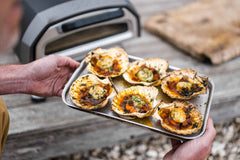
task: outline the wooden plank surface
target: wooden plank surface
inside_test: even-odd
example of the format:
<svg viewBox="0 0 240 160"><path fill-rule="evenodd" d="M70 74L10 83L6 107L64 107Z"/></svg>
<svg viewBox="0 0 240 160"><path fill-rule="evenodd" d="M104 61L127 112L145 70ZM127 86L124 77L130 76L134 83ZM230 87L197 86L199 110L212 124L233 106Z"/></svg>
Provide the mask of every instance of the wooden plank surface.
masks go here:
<svg viewBox="0 0 240 160"><path fill-rule="evenodd" d="M44 130L37 131L24 133L16 135L11 135L9 136L7 144L4 149L3 155L3 159L10 160L18 159L25 160L38 160L46 159L52 157L61 156L79 152L88 150L103 146L126 142L126 141L140 139L141 137L153 135L153 133L149 131L141 129L127 126L121 123L98 117L93 118L95 119L88 119L79 121L79 123L72 124L68 124L67 126L55 128L51 128Z"/></svg>
<svg viewBox="0 0 240 160"><path fill-rule="evenodd" d="M155 135L155 133L144 130L131 126L122 124L118 122L98 117L74 110L67 107L62 103L61 98L48 98L46 102L42 103L32 103L30 96L22 94L4 95L3 97L9 110L11 121L9 135L3 154L3 160L26 159L44 159L51 157L62 155L104 146L112 145L121 141L128 141L133 137L138 138ZM235 116L240 115L240 91L240 57L234 59L219 66L215 66L197 61L181 51L172 46L163 40L146 32L142 28L142 37L124 42L123 45L129 54L139 56L144 58L151 57L161 57L167 59L171 65L183 68L193 68L202 73L207 75L213 79L215 83L215 90L211 115L216 122L225 121ZM141 24L143 25L147 18L159 12L185 5L194 0L132 0L141 17ZM11 53L4 55L0 55L0 64L20 64L15 54Z"/></svg>

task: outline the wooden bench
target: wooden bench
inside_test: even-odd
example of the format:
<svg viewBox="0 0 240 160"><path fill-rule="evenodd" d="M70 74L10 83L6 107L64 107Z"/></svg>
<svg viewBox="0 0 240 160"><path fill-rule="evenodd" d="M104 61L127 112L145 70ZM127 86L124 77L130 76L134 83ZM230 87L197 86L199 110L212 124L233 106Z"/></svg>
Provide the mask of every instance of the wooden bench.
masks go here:
<svg viewBox="0 0 240 160"><path fill-rule="evenodd" d="M137 139L147 136L154 136L156 133L132 126L120 123L119 122L77 111L65 106L60 97L48 98L46 102L40 103L33 103L29 95L17 94L13 95L7 95L3 96L9 111L11 119L9 134L2 156L2 160L11 160L46 159L52 157L60 156L105 146L109 146L114 144ZM233 117L240 115L240 78L240 57L218 66L214 66L200 62L194 59L160 39L142 30L142 35L140 38L124 42L123 46L129 54L145 58L150 57L160 57L168 60L170 64L182 68L190 67L204 74L208 75L215 81L215 91L211 113L212 118L218 123L229 120ZM142 25L147 18L159 12L184 5L194 0L134 0L133 2L141 17ZM15 54L10 53L7 55L0 55L0 64L15 64L19 62Z"/></svg>

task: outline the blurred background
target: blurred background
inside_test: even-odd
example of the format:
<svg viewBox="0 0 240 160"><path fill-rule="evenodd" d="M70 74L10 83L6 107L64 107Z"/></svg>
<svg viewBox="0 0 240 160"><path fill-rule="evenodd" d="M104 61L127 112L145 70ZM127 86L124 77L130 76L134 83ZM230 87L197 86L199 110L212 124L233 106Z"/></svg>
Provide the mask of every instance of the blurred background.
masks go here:
<svg viewBox="0 0 240 160"><path fill-rule="evenodd" d="M217 134L212 146L212 151L209 160L236 160L240 159L240 78L240 57L237 57L240 52L239 45L240 26L236 19L240 19L240 10L237 6L239 0L205 0L199 4L200 0L132 0L131 2L136 9L140 17L141 37L139 37L121 42L121 46L126 50L128 54L144 58L153 57L159 57L167 60L170 65L182 68L192 68L199 72L212 78L215 84L215 89L210 114L214 121ZM17 94L2 96L8 108L11 120L9 135L2 156L3 160L25 159L68 160L92 160L107 159L117 160L121 159L126 160L143 160L148 159L152 160L161 159L171 148L170 141L166 136L119 122L85 113L74 110L68 107L62 102L61 98L48 98L42 102L32 101L30 95ZM0 55L1 65L22 63L16 55L13 50L10 54ZM164 23L147 25L152 17L157 15L164 16L168 16L164 21ZM200 24L213 24L214 33L210 31L211 25L206 27L196 23L194 20L202 18L203 15L203 20ZM194 4L186 9L177 9ZM234 27L230 27L225 25L234 23ZM219 8L215 13L213 8ZM208 48L211 42L213 48ZM232 17L233 21L229 22ZM213 23L210 22L214 19Z"/></svg>

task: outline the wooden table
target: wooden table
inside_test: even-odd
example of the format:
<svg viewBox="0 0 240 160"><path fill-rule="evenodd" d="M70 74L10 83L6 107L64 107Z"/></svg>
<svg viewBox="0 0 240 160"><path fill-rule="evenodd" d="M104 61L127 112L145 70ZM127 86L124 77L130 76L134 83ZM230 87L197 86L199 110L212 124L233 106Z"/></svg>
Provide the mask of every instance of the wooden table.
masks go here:
<svg viewBox="0 0 240 160"><path fill-rule="evenodd" d="M16 94L14 95L7 95L3 97L8 107L11 119L9 134L3 154L2 160L27 159L44 159L91 149L99 147L107 146L122 142L140 138L146 136L152 136L157 135L152 132L103 118L76 111L67 107L62 103L61 98L48 98L46 102L40 103L32 103L29 95ZM240 57L218 66L214 66L197 61L159 38L152 35L142 30L142 37L124 42L123 46L127 51L130 54L145 58L150 57L160 57L168 60L170 64L182 68L190 67L204 74L208 75L215 81L215 91L211 113L212 117L216 123L229 120L233 117L240 115ZM141 24L143 25L147 18L161 11L165 11L177 7L182 6L194 0L132 0L141 17ZM0 64L15 64L19 62L14 53L0 56Z"/></svg>

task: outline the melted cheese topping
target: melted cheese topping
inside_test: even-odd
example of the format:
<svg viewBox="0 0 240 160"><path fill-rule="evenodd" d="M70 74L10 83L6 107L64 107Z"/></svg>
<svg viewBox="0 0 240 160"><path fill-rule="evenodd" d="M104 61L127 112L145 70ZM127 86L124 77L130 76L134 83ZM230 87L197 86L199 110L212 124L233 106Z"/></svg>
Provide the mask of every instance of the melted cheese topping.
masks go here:
<svg viewBox="0 0 240 160"><path fill-rule="evenodd" d="M152 70L151 70L147 68L144 68L142 69L137 72L137 76L140 80L141 81L148 82L151 81L149 82L153 81L154 77Z"/></svg>
<svg viewBox="0 0 240 160"><path fill-rule="evenodd" d="M104 56L104 57L99 58L97 62L97 66L101 67L99 68L107 69L113 66L113 61L112 57L108 56Z"/></svg>
<svg viewBox="0 0 240 160"><path fill-rule="evenodd" d="M171 78L168 82L167 80L168 89L174 94L180 96L191 96L193 93L201 91L203 88L201 83L195 82L191 79L190 79L186 76L184 76L180 79L179 77L173 78Z"/></svg>
<svg viewBox="0 0 240 160"><path fill-rule="evenodd" d="M113 59L111 56L105 55L107 56L98 56L100 57L93 56L91 59L91 66L93 67L94 73L95 71L98 75L109 76L118 75L121 70L122 69L120 64L121 62L121 61L117 59Z"/></svg>
<svg viewBox="0 0 240 160"><path fill-rule="evenodd" d="M158 73L158 71L153 68L148 68L147 66L143 65L141 66L135 66L131 68L128 72L129 72L129 76L133 81L140 82L152 82L160 80L160 73Z"/></svg>
<svg viewBox="0 0 240 160"><path fill-rule="evenodd" d="M178 82L177 85L177 89L178 91L182 91L183 88L191 90L191 88L192 84L188 82Z"/></svg>
<svg viewBox="0 0 240 160"><path fill-rule="evenodd" d="M132 95L133 106L136 107L141 108L145 103L146 105L146 103L143 98L142 98L138 95Z"/></svg>
<svg viewBox="0 0 240 160"><path fill-rule="evenodd" d="M105 89L100 85L95 85L90 87L89 93L92 97L94 99L98 100L102 98L103 98L104 94L108 91Z"/></svg>
<svg viewBox="0 0 240 160"><path fill-rule="evenodd" d="M151 104L146 98L141 96L142 95L134 94L130 94L123 96L121 101L120 102L120 109L126 113L134 113L132 112L144 113L148 112L151 108Z"/></svg>
<svg viewBox="0 0 240 160"><path fill-rule="evenodd" d="M175 122L182 123L186 120L186 115L184 111L182 109L178 108L173 108L171 111L170 115L171 117Z"/></svg>

